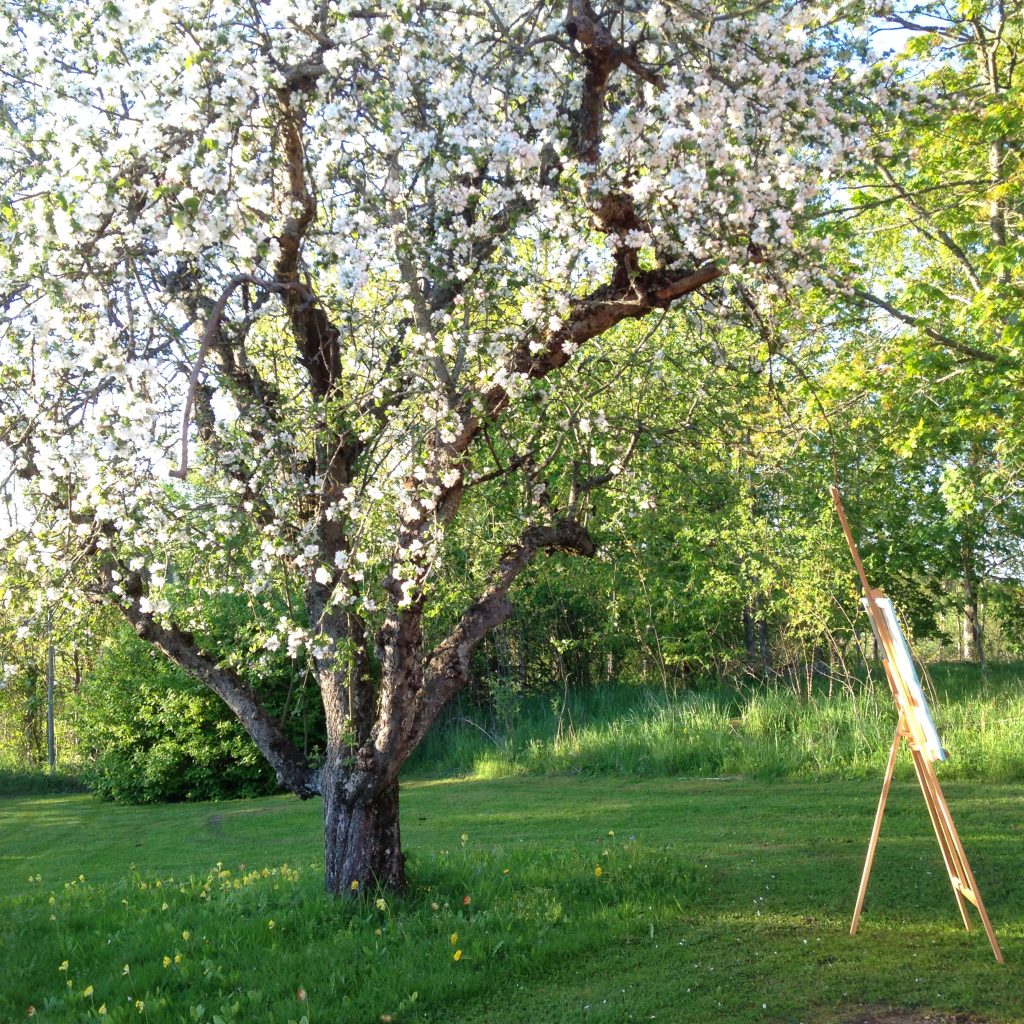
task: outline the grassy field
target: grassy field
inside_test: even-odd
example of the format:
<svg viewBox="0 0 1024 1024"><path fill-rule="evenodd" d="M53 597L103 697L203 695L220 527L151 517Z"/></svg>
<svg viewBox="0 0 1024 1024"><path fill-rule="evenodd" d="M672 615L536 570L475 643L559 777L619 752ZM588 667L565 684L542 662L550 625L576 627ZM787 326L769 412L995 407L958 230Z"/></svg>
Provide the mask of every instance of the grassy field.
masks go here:
<svg viewBox="0 0 1024 1024"><path fill-rule="evenodd" d="M608 685L558 696L529 696L516 714L503 721L465 704L451 709L414 756L410 770L421 777L456 776L494 778L516 774L574 773L649 776L742 774L760 778L845 779L873 778L888 756L895 721L892 699L884 680L852 690L818 680L809 698L787 688L756 686L670 692L636 686ZM949 664L933 666L935 718L951 760L939 766L940 778L1024 782L1024 668L1019 665L995 665L983 679L975 666ZM913 777L909 762L901 768L904 779Z"/></svg>
<svg viewBox="0 0 1024 1024"><path fill-rule="evenodd" d="M883 766L873 780L824 783L737 780L519 778L405 783L401 800L412 889L403 899L367 892L357 901L331 901L321 893L320 804L283 797L209 805L114 807L81 795L0 798L0 1021L39 1021L255 1022L468 1022L799 1021L818 1024L849 1019L863 1006L891 1005L940 1011L967 1010L994 1021L1024 1022L1024 891L1021 850L1024 792L1018 786L952 782L945 788L1008 962L996 966L982 932L963 933L919 792L908 782L895 783L860 935L846 934Z"/></svg>

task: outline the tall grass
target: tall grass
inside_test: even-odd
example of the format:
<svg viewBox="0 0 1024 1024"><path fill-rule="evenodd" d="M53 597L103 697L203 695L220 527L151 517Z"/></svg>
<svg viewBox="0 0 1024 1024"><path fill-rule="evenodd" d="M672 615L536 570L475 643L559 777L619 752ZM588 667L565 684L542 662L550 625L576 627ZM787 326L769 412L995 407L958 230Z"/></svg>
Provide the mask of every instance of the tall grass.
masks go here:
<svg viewBox="0 0 1024 1024"><path fill-rule="evenodd" d="M512 719L500 724L479 710L456 707L432 732L409 765L411 775L492 777L528 773L626 774L639 777L743 775L766 778L858 778L877 775L887 759L895 725L895 712L887 686L875 682L825 695L802 696L782 687L670 693L622 684L574 692L565 697L528 696ZM1004 667L983 678L970 666L937 666L932 673L937 698L933 712L950 759L939 768L943 778L1024 781L1024 672ZM912 771L908 758L897 769L906 777Z"/></svg>
<svg viewBox="0 0 1024 1024"><path fill-rule="evenodd" d="M18 796L42 794L60 794L85 792L87 788L83 782L74 775L61 770L51 774L43 769L30 769L17 766L0 764L0 796Z"/></svg>

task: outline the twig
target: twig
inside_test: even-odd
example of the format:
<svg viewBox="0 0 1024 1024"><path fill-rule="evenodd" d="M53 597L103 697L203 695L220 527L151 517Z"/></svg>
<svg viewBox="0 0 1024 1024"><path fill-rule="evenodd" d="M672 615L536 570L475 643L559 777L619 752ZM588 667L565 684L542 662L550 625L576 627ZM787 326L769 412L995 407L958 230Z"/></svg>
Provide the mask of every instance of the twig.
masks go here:
<svg viewBox="0 0 1024 1024"><path fill-rule="evenodd" d="M170 476L185 480L188 468L188 438L192 410L199 378L206 357L219 329L228 302L235 289L243 284L251 284L270 292L306 291L305 286L297 282L275 282L243 274L234 277L230 280L215 303L206 323L202 341L190 379L183 412L180 463L177 469L170 471Z"/></svg>

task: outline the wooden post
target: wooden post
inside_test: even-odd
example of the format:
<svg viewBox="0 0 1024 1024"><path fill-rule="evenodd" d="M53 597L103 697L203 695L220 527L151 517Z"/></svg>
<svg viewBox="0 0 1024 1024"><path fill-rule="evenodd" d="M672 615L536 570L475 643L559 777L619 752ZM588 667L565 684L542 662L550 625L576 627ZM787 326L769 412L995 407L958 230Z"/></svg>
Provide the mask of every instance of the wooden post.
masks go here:
<svg viewBox="0 0 1024 1024"><path fill-rule="evenodd" d="M997 963L1004 963L1004 959L936 774L933 759L946 757L940 748L936 754L937 738L898 622L884 593L871 587L843 508L839 491L834 485L830 490L865 594L864 604L881 654L886 677L899 713L899 719L870 838L850 931L852 936L857 933L890 786L900 744L906 741L911 753L915 771L965 928L972 931L968 903L977 909Z"/></svg>
<svg viewBox="0 0 1024 1024"><path fill-rule="evenodd" d="M54 709L55 701L55 652L52 634L52 610L47 610L47 638L48 642L47 653L47 749L49 770L52 775L55 771L55 763L56 759Z"/></svg>

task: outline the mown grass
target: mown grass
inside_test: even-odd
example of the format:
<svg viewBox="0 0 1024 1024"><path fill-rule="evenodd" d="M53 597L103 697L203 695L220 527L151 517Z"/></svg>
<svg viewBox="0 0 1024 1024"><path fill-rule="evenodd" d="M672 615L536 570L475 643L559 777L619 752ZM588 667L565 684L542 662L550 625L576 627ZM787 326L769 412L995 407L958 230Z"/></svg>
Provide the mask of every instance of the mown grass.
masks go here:
<svg viewBox="0 0 1024 1024"><path fill-rule="evenodd" d="M670 692L619 684L570 693L568 698L529 696L512 719L501 723L479 711L457 707L425 741L409 766L413 775L491 778L519 774L575 773L645 777L743 775L765 778L826 779L872 777L888 755L895 724L894 705L884 680L852 688L817 686L809 697L781 686ZM1017 666L996 666L983 678L974 666L943 665L933 668L936 721L950 760L939 766L940 778L1024 782L1024 672ZM913 775L909 763L901 769L904 779Z"/></svg>
<svg viewBox="0 0 1024 1024"><path fill-rule="evenodd" d="M111 1021L278 1022L424 1022L711 1021L835 1021L867 1003L969 1011L1004 1022L1024 1021L1024 888L1021 884L1021 787L952 783L947 793L1009 963L996 966L982 932L963 933L919 792L913 784L894 785L861 934L851 939L847 926L880 781L819 783L554 778L404 783L403 824L412 885L403 899L376 892L340 902L322 895L319 804L282 797L213 805L114 807L81 795L0 799L0 1019L62 1022Z"/></svg>

